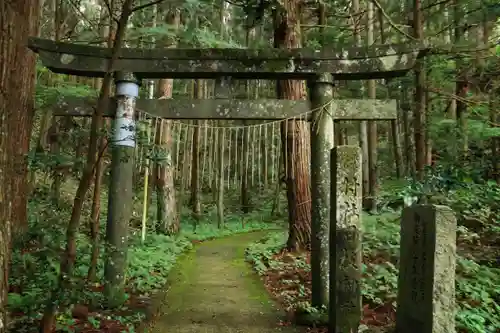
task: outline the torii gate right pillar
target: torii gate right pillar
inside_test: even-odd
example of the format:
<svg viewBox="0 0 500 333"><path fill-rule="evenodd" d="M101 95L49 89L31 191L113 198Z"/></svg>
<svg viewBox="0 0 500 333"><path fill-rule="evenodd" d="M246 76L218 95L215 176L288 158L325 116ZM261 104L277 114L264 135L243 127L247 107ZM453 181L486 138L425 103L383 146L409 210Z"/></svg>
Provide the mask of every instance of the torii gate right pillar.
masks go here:
<svg viewBox="0 0 500 333"><path fill-rule="evenodd" d="M339 211L337 202L333 201L332 190L336 188L337 177L331 177L331 171L339 166L331 164L331 151L335 144L334 135L334 120L349 120L353 121L368 120L392 120L397 118L397 108L395 100L333 100L334 77L330 73L317 74L314 80L309 81L312 118L310 135L311 139L311 266L312 286L311 304L318 309L329 307L331 301L330 294L336 292L335 278L336 268L335 261L331 260L332 249L336 250L334 233L337 228L346 228L338 219L338 213L342 216L349 207L341 206ZM361 310L361 295L356 292L357 308ZM361 192L354 194L349 194L349 199L356 200ZM352 267L356 272L361 269L358 261ZM354 256L358 258L359 252Z"/></svg>
<svg viewBox="0 0 500 333"><path fill-rule="evenodd" d="M319 309L329 303L329 253L330 193L331 189L330 168L330 152L334 145L334 120L331 113L333 96L333 76L329 73L318 74L315 79L309 82L309 92L312 114L310 130L311 160L311 253L312 293L311 305Z"/></svg>

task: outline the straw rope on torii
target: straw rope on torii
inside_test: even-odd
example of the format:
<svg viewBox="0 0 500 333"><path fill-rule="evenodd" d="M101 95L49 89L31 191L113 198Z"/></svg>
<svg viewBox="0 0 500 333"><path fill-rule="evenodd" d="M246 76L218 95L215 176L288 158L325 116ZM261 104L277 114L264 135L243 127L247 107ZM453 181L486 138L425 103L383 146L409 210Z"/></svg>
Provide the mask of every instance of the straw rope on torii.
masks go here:
<svg viewBox="0 0 500 333"><path fill-rule="evenodd" d="M175 120L169 120L172 135L170 152L177 182L185 189L189 187L191 176L191 164L193 145L193 135L195 127L199 129L200 140L204 149L200 157L201 169L197 174L202 180L207 170L207 183L211 186L215 172L215 157L217 149L222 149L222 155L227 163L222 171L225 179L224 183L227 188L240 186L244 176L251 186L269 181L274 182L279 178L280 162L284 164L284 176L287 177L288 149L286 139L284 150L281 143L280 125L286 122L295 120L304 121L311 119L311 114L331 110L336 106L338 110L332 110L337 116L329 115L337 119L347 119L354 120L363 119L369 111L372 119L390 119L394 117L395 106L387 101L372 101L369 109L363 110L356 101L348 100L332 100L325 104L290 117L255 124L222 126L218 125L209 125L207 120L201 124L193 124ZM155 114L137 108L137 118L143 122L148 118L148 137L153 130L153 137L151 142L155 142L154 138L158 132L158 127L162 132L164 120ZM269 157L271 161L269 170L262 170L268 163L263 164L261 160ZM242 143L243 139L253 143L249 145L248 151L244 151ZM272 139L265 142L267 135L262 139L262 132L271 134ZM61 110L64 104L54 112L59 113L68 113L69 109ZM221 136L228 139L221 147L218 140ZM141 161L143 154L136 150L139 156L139 168L143 168ZM160 101L176 103L174 99L164 99ZM307 166L298 164L297 168L308 170ZM287 137L288 126L284 126L284 136ZM310 157L310 147L307 146L306 157ZM84 111L80 107L77 112L82 115ZM294 155L293 145L289 154ZM184 166L187 170L181 170L180 165ZM292 167L290 177L294 176ZM282 151L285 156L280 159ZM313 121L310 128L314 128ZM302 163L310 160L306 158ZM150 128L153 123L155 128ZM357 105L357 115L355 109ZM222 135L217 134L222 131Z"/></svg>
<svg viewBox="0 0 500 333"><path fill-rule="evenodd" d="M171 150L173 165L178 183L185 187L190 185L184 177L190 178L192 172L181 172L181 157L184 162L192 158L194 128L199 128L200 140L203 144L203 151L200 155L201 163L201 169L197 176L202 177L207 170L208 184L212 184L213 176L215 149L222 149L222 154L227 163L223 169L226 188L241 186L242 177L247 177L250 186L259 185L268 181L275 182L279 177L278 173L281 151L280 124L288 121L301 120L306 120L311 113L319 110L311 110L293 117L256 124L219 126L209 125L207 120L202 124L194 124L177 121L168 121L172 129ZM147 126L147 132L153 131L153 139L149 138L146 144L151 145L157 132L158 125L162 129L164 120L141 110L139 114L140 122ZM252 142L247 152L243 152L243 145L237 143L243 140ZM226 138L223 144L217 141L219 137ZM139 153L139 161L141 160L142 153ZM325 104L322 109L329 106ZM287 171L285 158L285 171ZM271 160L268 165L267 159ZM155 124L153 129L151 123ZM285 145L285 155L287 150ZM242 137L246 134L246 138Z"/></svg>
<svg viewBox="0 0 500 333"><path fill-rule="evenodd" d="M138 99L136 106L136 119L149 118L151 123L158 124L162 122L163 117L168 118L174 116L178 119L192 119L196 116L200 119L206 119L207 112L220 120L240 120L251 119L255 121L267 121L259 124L220 126L209 125L207 120L201 124L191 124L175 120L169 120L172 128L172 139L175 153L171 156L174 161L177 179L182 181L184 188L188 186L188 176L181 179L180 175L190 175L189 169L182 173L178 168L182 151L188 151L182 155L185 159L192 149L192 136L195 128L199 128L204 148L209 140L212 145L219 139L218 131L224 131L229 143L233 148L234 152L223 147L229 158L233 153L235 163L233 168L228 164L224 171L228 180L225 183L228 187L232 178L234 186L240 185L243 174L240 169L250 172L250 184L255 185L257 179L260 184L262 174L260 168L261 163L255 164L255 157L258 161L267 155L256 149L256 144L249 145L253 157L247 156L243 160L242 146L232 142L237 142L244 133L252 138L256 136L261 144L261 136L256 133L272 133L275 140L272 144L275 153L270 153L271 165L276 165L271 171L271 182L276 180L281 151L281 142L280 137L275 135L280 129L280 124L295 120L312 120L311 115L322 110L332 110L331 115L335 120L395 119L396 105L394 100L330 100L324 105L311 109L308 101L273 100L206 99L202 100L172 99ZM91 116L94 111L95 99L89 98L67 98L58 102L53 109L54 115ZM210 185L213 177L215 149L208 150L205 148L201 157L201 174L208 170L208 181ZM287 171L288 149L284 149L284 158L285 172ZM153 136L157 136L157 126L153 129ZM188 168L192 167L190 163L183 163ZM136 150L139 155L139 162L143 154ZM288 127L284 125L285 137ZM186 142L180 138L187 138L190 144ZM293 167L289 176L293 177ZM291 156L295 155L292 146ZM286 118L285 114L293 114ZM142 170L142 162L138 167ZM265 143L267 152L267 146L271 143ZM308 151L306 156L311 156Z"/></svg>

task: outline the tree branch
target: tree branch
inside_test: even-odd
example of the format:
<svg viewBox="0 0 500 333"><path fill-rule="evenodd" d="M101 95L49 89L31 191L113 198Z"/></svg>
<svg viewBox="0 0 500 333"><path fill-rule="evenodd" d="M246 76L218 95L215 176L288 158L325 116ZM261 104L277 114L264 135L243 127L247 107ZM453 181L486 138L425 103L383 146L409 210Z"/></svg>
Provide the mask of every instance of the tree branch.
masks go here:
<svg viewBox="0 0 500 333"><path fill-rule="evenodd" d="M403 35L411 40L416 40L415 38L398 27L395 23L384 10L380 4L377 0L369 0L367 1L371 1L380 12L385 18L391 27L392 27L397 31Z"/></svg>
<svg viewBox="0 0 500 333"><path fill-rule="evenodd" d="M156 1L152 1L152 2L137 6L133 8L132 7L131 13L144 9L148 7L156 5L161 3L165 1L166 0L154 0Z"/></svg>
<svg viewBox="0 0 500 333"><path fill-rule="evenodd" d="M107 8L109 13L109 17L116 23L118 24L119 22L120 21L116 18L115 18L113 14L114 14L110 3L108 0L103 0L104 3Z"/></svg>

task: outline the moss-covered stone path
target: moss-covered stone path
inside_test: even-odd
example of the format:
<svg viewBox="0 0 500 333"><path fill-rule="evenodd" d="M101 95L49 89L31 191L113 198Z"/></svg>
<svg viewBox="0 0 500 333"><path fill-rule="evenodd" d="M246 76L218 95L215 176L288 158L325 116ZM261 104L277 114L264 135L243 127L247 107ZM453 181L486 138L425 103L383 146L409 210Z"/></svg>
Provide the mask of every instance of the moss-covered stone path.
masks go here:
<svg viewBox="0 0 500 333"><path fill-rule="evenodd" d="M198 245L190 252L182 256L171 274L168 285L168 290L159 313L148 332L157 333L257 333L269 333L273 332L295 333L300 332L299 328L280 326L280 320L284 315L270 298L262 283L244 259L244 251L248 244L261 238L266 232L254 232L205 242Z"/></svg>

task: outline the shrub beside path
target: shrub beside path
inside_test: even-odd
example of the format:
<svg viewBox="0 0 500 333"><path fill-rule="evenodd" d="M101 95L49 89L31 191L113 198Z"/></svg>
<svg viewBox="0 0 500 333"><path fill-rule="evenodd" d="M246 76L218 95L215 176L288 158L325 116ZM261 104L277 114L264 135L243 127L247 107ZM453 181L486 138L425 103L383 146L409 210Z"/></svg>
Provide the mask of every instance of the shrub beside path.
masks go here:
<svg viewBox="0 0 500 333"><path fill-rule="evenodd" d="M267 333L274 332L297 333L302 331L298 328L291 326L284 326L281 320L285 315L271 299L258 276L253 271L249 264L245 262L244 252L248 244L263 237L268 232L257 232L227 237L202 243L180 258L170 276L168 284L168 290L165 294L158 314L148 332L155 333Z"/></svg>

